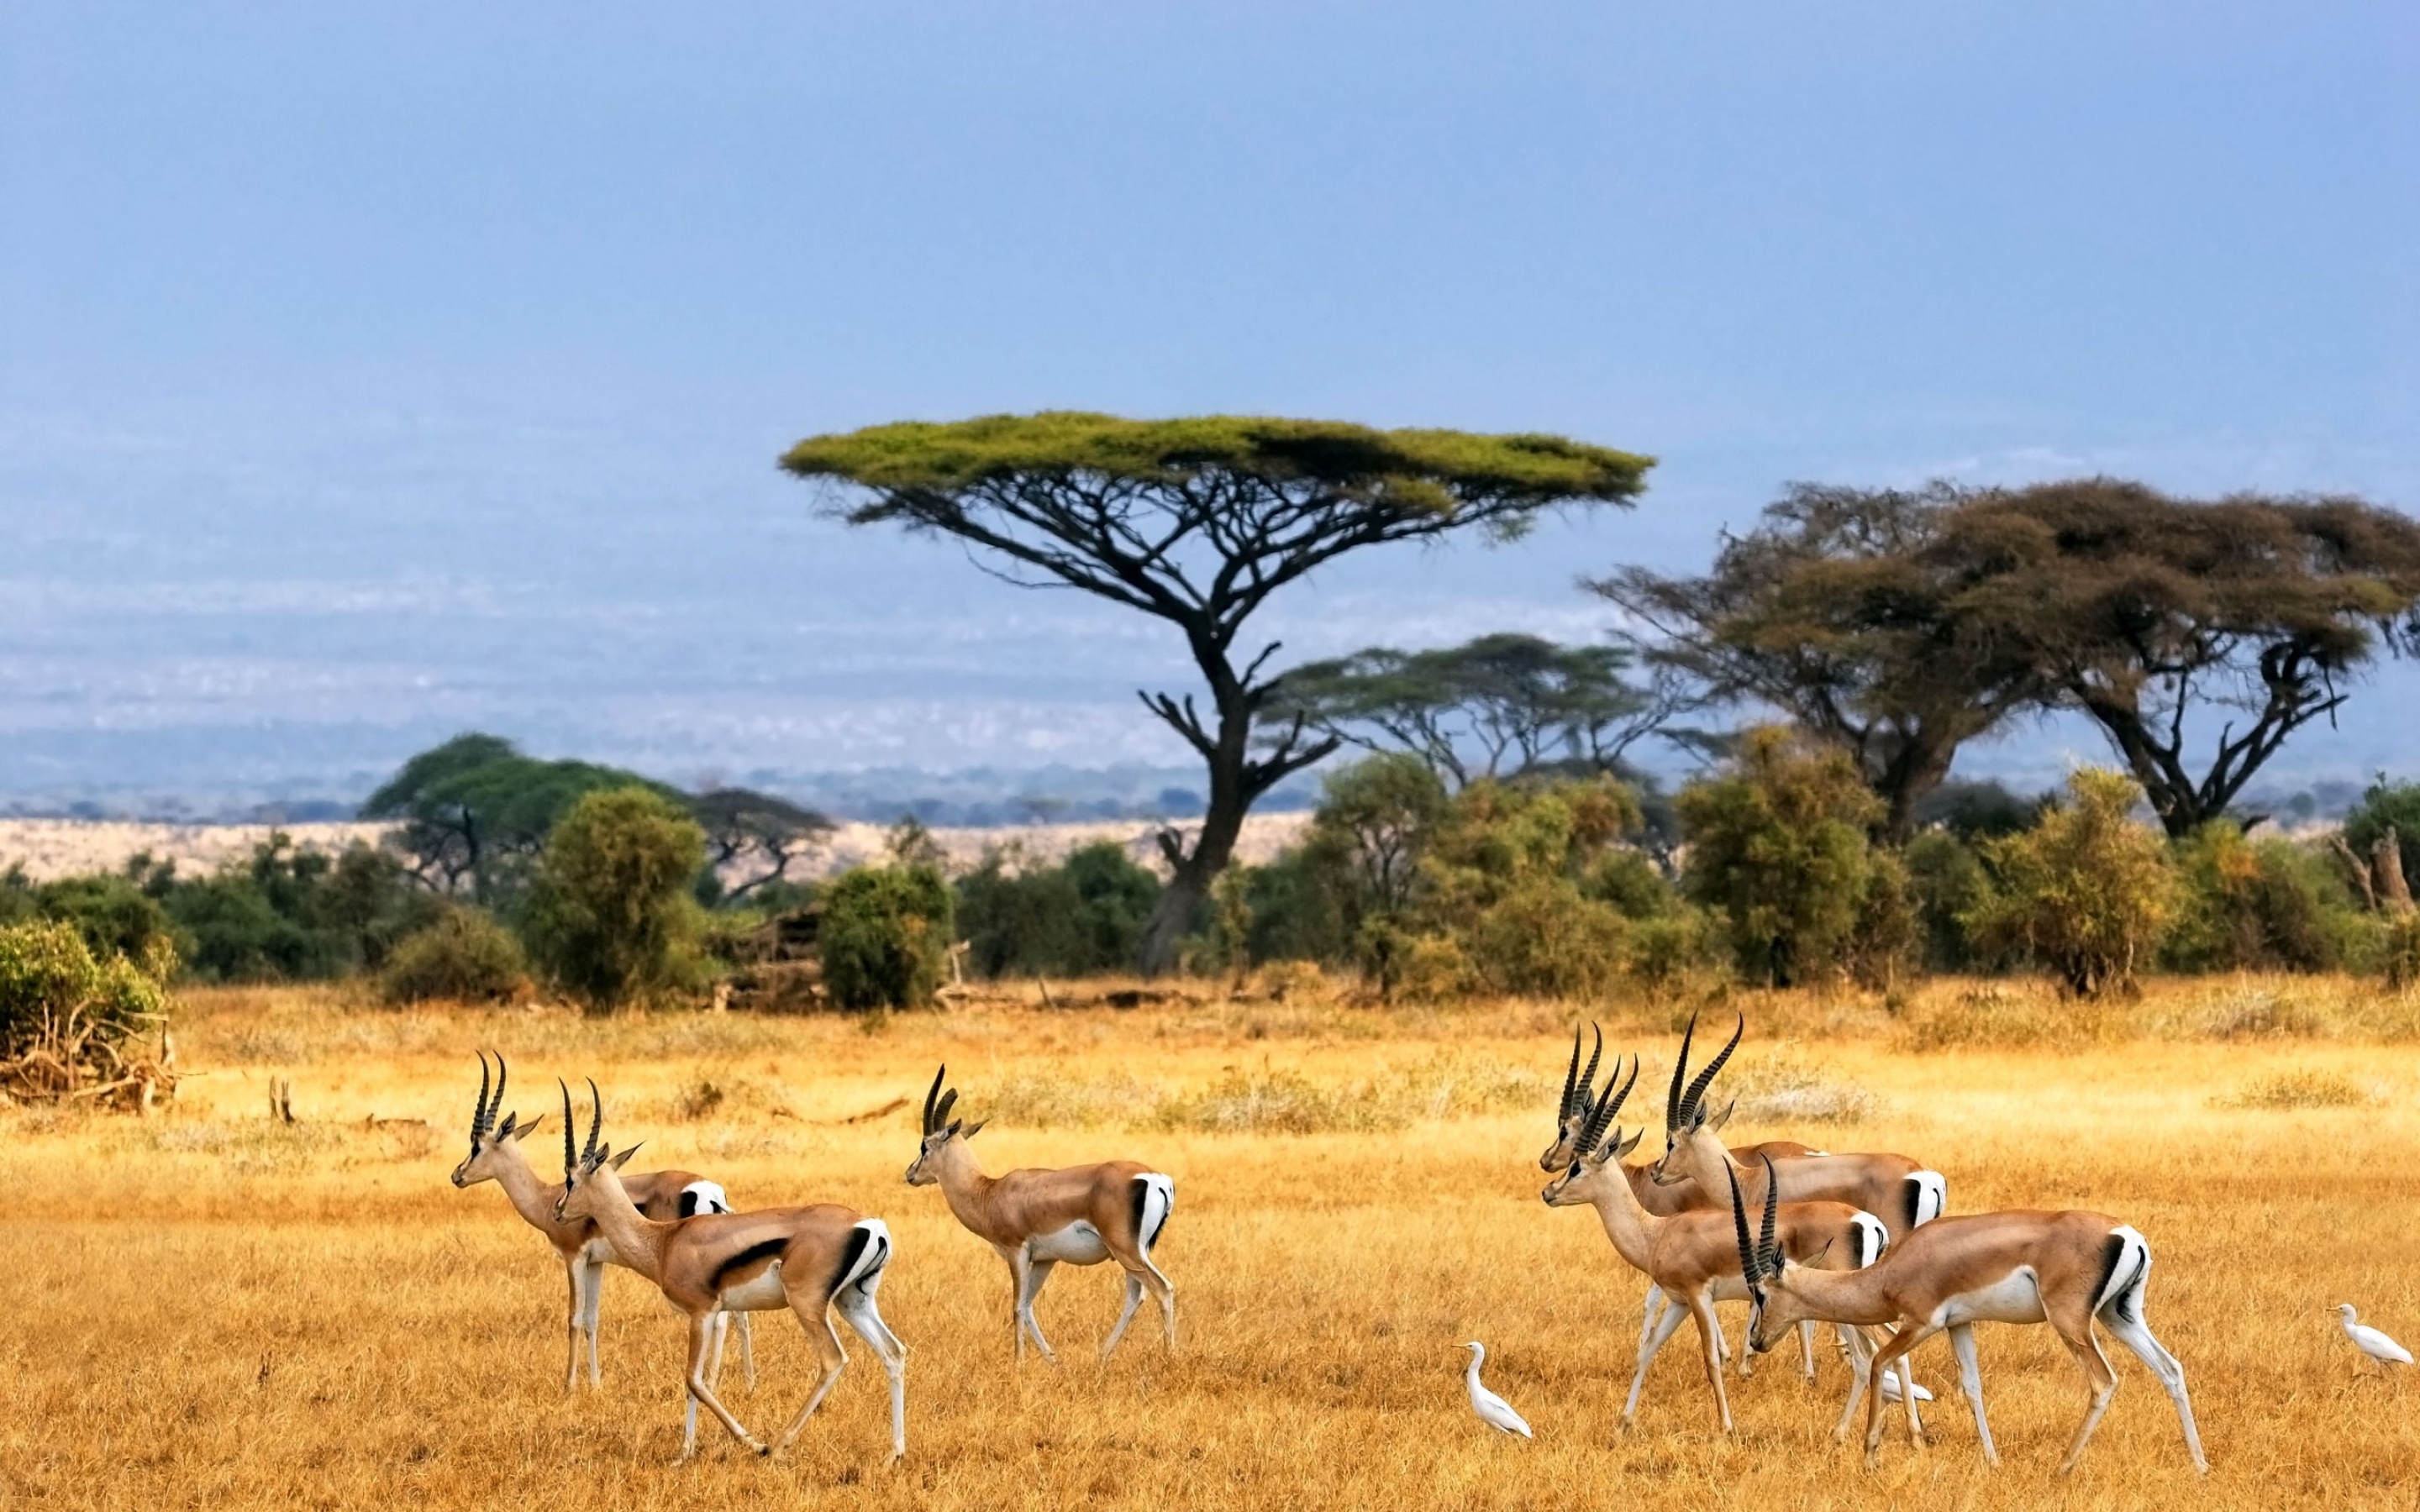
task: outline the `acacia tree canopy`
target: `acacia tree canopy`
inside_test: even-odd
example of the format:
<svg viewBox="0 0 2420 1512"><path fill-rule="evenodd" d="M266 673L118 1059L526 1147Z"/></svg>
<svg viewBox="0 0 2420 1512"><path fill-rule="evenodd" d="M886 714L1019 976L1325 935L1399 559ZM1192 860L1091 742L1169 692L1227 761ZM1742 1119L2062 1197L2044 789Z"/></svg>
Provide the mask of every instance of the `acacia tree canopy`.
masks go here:
<svg viewBox="0 0 2420 1512"><path fill-rule="evenodd" d="M1726 538L1712 568L1701 577L1672 577L1632 566L1587 584L1644 624L1654 638L1650 661L1693 680L1718 701L1753 702L1775 708L1852 757L1869 787L1884 801L1876 821L1885 835L1901 841L1912 832L1917 804L1946 779L1958 748L2040 698L2041 681L2024 656L2000 644L1957 635L1953 617L1966 577L1930 553L1944 521L1974 494L1938 482L1916 491L1794 485L1766 509L1757 529Z"/></svg>
<svg viewBox="0 0 2420 1512"><path fill-rule="evenodd" d="M1459 787L1480 778L1510 777L1543 769L1616 771L1634 744L1651 735L1684 736L1668 724L1687 700L1674 678L1635 683L1627 674L1636 657L1626 645L1562 646L1532 635L1506 632L1484 636L1459 646L1415 652L1373 646L1342 657L1303 664L1282 674L1262 712L1263 722L1282 728L1297 717L1323 733L1374 752L1407 751Z"/></svg>
<svg viewBox="0 0 2420 1512"><path fill-rule="evenodd" d="M1545 435L1485 435L1434 429L1383 430L1342 423L1233 415L1144 421L1073 411L939 423L900 423L800 441L781 463L798 477L852 486L827 508L851 526L892 524L984 548L979 564L1020 587L1077 589L1170 622L1181 631L1210 694L1206 715L1191 694L1144 691L1139 696L1205 760L1211 791L1202 826L1189 846L1171 829L1160 841L1174 873L1144 933L1140 964L1149 973L1172 965L1177 942L1229 858L1250 804L1282 779L1333 752L1340 741L1297 717L1252 740L1274 681L1262 671L1279 646L1239 647L1246 622L1280 589L1354 549L1472 532L1500 539L1518 536L1553 507L1626 502L1641 489L1650 458Z"/></svg>
<svg viewBox="0 0 2420 1512"><path fill-rule="evenodd" d="M2348 699L2347 683L2381 651L2398 655L2420 647L2420 520L2356 499L2237 495L2208 502L2173 498L2138 484L2097 478L1979 495L1948 513L1927 558L1964 582L1956 609L1958 640L2035 666L2051 686L2048 700L2080 710L2100 726L2173 836L2183 836L2221 814L2295 730L2334 714Z"/></svg>

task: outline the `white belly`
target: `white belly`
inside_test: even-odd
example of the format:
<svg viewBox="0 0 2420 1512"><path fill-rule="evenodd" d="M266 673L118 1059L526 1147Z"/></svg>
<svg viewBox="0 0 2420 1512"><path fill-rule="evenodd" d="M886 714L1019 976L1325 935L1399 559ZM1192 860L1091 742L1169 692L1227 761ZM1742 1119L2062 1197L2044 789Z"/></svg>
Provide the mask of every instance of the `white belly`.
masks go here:
<svg viewBox="0 0 2420 1512"><path fill-rule="evenodd" d="M1945 1327L1979 1320L2016 1323L2039 1323L2046 1320L2037 1278L2031 1267L2020 1267L1996 1283L1954 1296L1938 1310L1935 1320Z"/></svg>
<svg viewBox="0 0 2420 1512"><path fill-rule="evenodd" d="M1089 1221L1079 1221L1054 1232L1033 1236L1027 1243L1028 1256L1032 1259L1089 1265L1108 1259L1109 1250L1100 1233Z"/></svg>
<svg viewBox="0 0 2420 1512"><path fill-rule="evenodd" d="M720 1294L721 1306L724 1311L738 1312L779 1309L788 1304L782 1278L782 1264L777 1259L756 1277L724 1288Z"/></svg>

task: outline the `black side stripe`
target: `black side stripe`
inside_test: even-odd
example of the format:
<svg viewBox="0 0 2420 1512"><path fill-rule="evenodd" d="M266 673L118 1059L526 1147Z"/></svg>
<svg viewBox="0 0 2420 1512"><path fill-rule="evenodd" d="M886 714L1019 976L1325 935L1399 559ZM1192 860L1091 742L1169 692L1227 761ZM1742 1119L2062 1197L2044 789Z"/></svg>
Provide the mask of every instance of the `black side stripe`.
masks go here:
<svg viewBox="0 0 2420 1512"><path fill-rule="evenodd" d="M2133 1273L2109 1299L2107 1306L2120 1323L2132 1325L2140 1320L2136 1308L2142 1283L2149 1265L2149 1254L2147 1245ZM2123 1242L2113 1234L2112 1240L2122 1251Z"/></svg>
<svg viewBox="0 0 2420 1512"><path fill-rule="evenodd" d="M780 1236L762 1241L746 1248L725 1260L717 1267L710 1279L710 1288L719 1292L722 1288L726 1277L759 1261L778 1257L787 1248L792 1240L787 1236Z"/></svg>
<svg viewBox="0 0 2420 1512"><path fill-rule="evenodd" d="M1920 1182L1914 1177L1903 1179L1903 1192L1905 1200L1903 1219L1903 1229L1911 1230L1916 1227L1921 1214L1922 1190Z"/></svg>
<svg viewBox="0 0 2420 1512"><path fill-rule="evenodd" d="M698 1210L698 1194L690 1190L685 1189L679 1194L678 1215L683 1218L694 1216Z"/></svg>
<svg viewBox="0 0 2420 1512"><path fill-rule="evenodd" d="M2095 1290L2096 1304L2093 1311L2098 1312L2111 1295L2110 1287L2115 1278L2117 1269L2123 1257L2125 1242L2120 1235L2113 1232L2105 1238L2102 1250Z"/></svg>
<svg viewBox="0 0 2420 1512"><path fill-rule="evenodd" d="M839 1266L827 1288L827 1296L837 1293L862 1254L872 1234L865 1227L853 1226Z"/></svg>
<svg viewBox="0 0 2420 1512"><path fill-rule="evenodd" d="M1144 1231L1151 1184L1145 1178L1138 1177L1133 1180L1133 1223L1139 1247L1147 1253L1156 1243L1160 1228L1156 1227L1148 1232ZM1164 1227L1167 1214L1163 1213L1160 1227Z"/></svg>

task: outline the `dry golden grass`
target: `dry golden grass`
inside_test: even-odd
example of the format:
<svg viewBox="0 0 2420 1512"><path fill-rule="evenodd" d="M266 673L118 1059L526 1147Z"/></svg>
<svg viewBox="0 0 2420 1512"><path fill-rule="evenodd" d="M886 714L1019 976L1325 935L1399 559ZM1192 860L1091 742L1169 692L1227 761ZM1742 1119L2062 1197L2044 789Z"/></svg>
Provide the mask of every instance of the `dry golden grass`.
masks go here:
<svg viewBox="0 0 2420 1512"><path fill-rule="evenodd" d="M0 1504L48 1506L765 1507L2251 1507L2408 1505L2420 1473L2420 1380L2361 1372L2326 1307L2350 1299L2381 1328L2420 1336L2411 1164L2381 1157L2419 1136L2420 1051L2381 1041L2409 1011L2375 1004L2353 1033L2356 984L2309 988L2330 1017L2262 1035L2086 1036L2077 1047L1910 1049L1895 1020L1939 1007L1866 999L1738 995L1776 1088L1850 1087L1870 1094L1860 1123L1810 1135L1829 1148L1900 1149L1948 1173L1953 1209L2091 1205L2140 1227L2156 1249L2149 1319L2186 1365L2214 1473L2194 1476L2164 1395L2121 1350L2119 1395L2076 1477L2053 1473L2083 1402L2076 1372L2045 1329L1986 1328L1981 1350L2004 1468L1985 1470L1944 1348L1919 1350L1918 1374L1940 1392L1921 1451L1894 1424L1877 1473L1826 1441L1845 1373L1828 1355L1816 1389L1781 1366L1732 1386L1740 1434L1721 1441L1683 1335L1657 1364L1636 1432L1617 1428L1642 1293L1586 1211L1543 1209L1535 1163L1569 1037L1565 1011L1541 1004L1390 1014L1298 1000L1050 1013L1004 1008L856 1024L707 1015L587 1022L559 1011L380 1013L310 992L200 995L180 1045L202 1076L171 1116L142 1121L0 1112L0 1177L13 1193L0 1243L9 1411L0 1417ZM909 1458L886 1470L881 1375L863 1348L820 1417L783 1460L748 1458L707 1424L697 1461L677 1467L679 1326L639 1277L609 1273L602 1395L562 1397L562 1280L494 1187L453 1191L481 1044L507 1051L523 1116L550 1106L554 1074L597 1076L609 1094L609 1136L721 1179L741 1205L835 1199L884 1216L900 1242L882 1306L909 1346ZM1185 1349L1171 1358L1143 1325L1106 1367L1090 1357L1117 1307L1112 1275L1063 1267L1038 1308L1067 1365L1012 1364L1004 1269L950 1220L937 1192L904 1187L915 1112L845 1121L921 1090L942 1056L974 1108L1001 1115L977 1147L993 1169L1134 1153L1176 1176L1179 1204L1159 1255L1180 1288ZM1375 1112L1324 1133L1220 1132L1212 1099L1256 1083ZM757 1319L763 1386L728 1398L750 1425L779 1427L805 1398L807 1352L792 1322ZM2226 1093L2297 1074L2371 1088L2367 1106L2285 1111L2214 1106ZM1489 1343L1489 1380L1538 1427L1534 1444L1482 1430L1461 1395L1459 1342ZM1648 1056L1643 1090L1669 1065L1668 1008L1608 1015L1608 1040ZM297 1126L265 1119L270 1074L292 1075ZM2128 1011L2199 1025L2176 987ZM1735 1138L1796 1133L1743 1106ZM2241 982L2192 988L2216 1003Z"/></svg>

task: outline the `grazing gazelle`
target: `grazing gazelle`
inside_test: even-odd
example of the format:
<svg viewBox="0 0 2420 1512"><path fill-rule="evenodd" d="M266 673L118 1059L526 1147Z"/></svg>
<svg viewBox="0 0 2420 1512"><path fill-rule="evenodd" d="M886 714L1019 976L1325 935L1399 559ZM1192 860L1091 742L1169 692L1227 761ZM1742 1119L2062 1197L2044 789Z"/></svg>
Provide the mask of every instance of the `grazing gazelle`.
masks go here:
<svg viewBox="0 0 2420 1512"><path fill-rule="evenodd" d="M498 1123L508 1074L503 1056L497 1054L492 1102L486 1053L481 1052L482 1083L471 1130L471 1153L452 1173L452 1183L461 1189L492 1180L502 1187L518 1214L548 1240L565 1267L571 1292L566 1394L577 1390L584 1344L591 1387L601 1386L597 1334L604 1266L622 1262L596 1226L585 1221L560 1221L554 1215L562 1185L543 1183L530 1165L520 1143L537 1130L544 1114L523 1124L510 1112ZM669 1170L625 1177L623 1184L641 1211L655 1219L730 1211L721 1186L688 1171ZM747 1381L753 1387L752 1338L745 1314L738 1320ZM719 1337L711 1372L718 1380L722 1353ZM572 1131L565 1129L566 1165L570 1165Z"/></svg>
<svg viewBox="0 0 2420 1512"><path fill-rule="evenodd" d="M840 1377L848 1359L830 1319L835 1310L880 1358L890 1382L893 1461L904 1455L904 1373L908 1350L877 1313L876 1290L894 1252L891 1235L882 1221L833 1204L653 1220L641 1213L619 1178L612 1147L598 1147L602 1101L590 1082L594 1110L585 1146L566 1171L566 1190L555 1205L558 1218L594 1221L612 1242L623 1262L656 1283L668 1302L690 1320L685 1383L688 1397L681 1458L694 1452L697 1404L703 1403L743 1444L764 1456L778 1452L797 1437ZM784 1308L796 1314L822 1366L822 1376L802 1412L769 1447L753 1438L716 1396L707 1374L708 1355L721 1314ZM566 1127L573 1121L567 1087L563 1093Z"/></svg>
<svg viewBox="0 0 2420 1512"><path fill-rule="evenodd" d="M1784 1202L1823 1199L1848 1202L1884 1219L1895 1244L1916 1227L1938 1217L1946 1207L1946 1179L1905 1156L1889 1153L1828 1154L1775 1162L1772 1166ZM1704 1093L1744 1036L1744 1015L1729 1042L1683 1090L1695 1019L1694 1014L1676 1062L1667 1102L1667 1151L1649 1168L1656 1184L1670 1186L1691 1180L1719 1206L1728 1182L1737 1179L1752 1203L1762 1200L1766 1166L1744 1164L1715 1137L1714 1131L1729 1115L1711 1115Z"/></svg>
<svg viewBox="0 0 2420 1512"><path fill-rule="evenodd" d="M1174 1289L1150 1255L1173 1208L1173 1180L1134 1161L1116 1161L1055 1170L1017 1169L994 1179L985 1175L967 1144L984 1126L950 1119L958 1093L943 1091L946 1065L938 1072L924 1103L920 1152L905 1173L909 1185L939 1184L951 1211L963 1227L991 1244L1008 1265L1014 1283L1013 1324L1016 1356L1021 1362L1028 1335L1047 1361L1057 1357L1036 1323L1032 1306L1056 1263L1089 1265L1114 1258L1125 1273L1125 1306L1100 1350L1105 1361L1116 1348L1147 1290L1159 1304L1171 1350L1177 1344Z"/></svg>
<svg viewBox="0 0 2420 1512"><path fill-rule="evenodd" d="M1999 1462L1987 1422L1972 1332L1975 1322L2050 1323L2085 1376L2090 1401L2060 1470L2073 1469L2115 1392L2116 1379L2093 1329L2103 1322L2160 1380L2175 1405L2195 1468L2208 1472L2180 1364L2152 1335L2143 1314L2151 1254L2141 1233L2107 1215L2083 1211L2008 1211L1936 1220L1898 1242L1873 1266L1854 1273L1816 1272L1795 1264L1776 1238L1776 1186L1768 1180L1760 1237L1752 1242L1737 1181L1731 1193L1736 1242L1751 1294L1748 1347L1761 1351L1793 1322L1809 1318L1854 1324L1897 1326L1897 1335L1880 1349L1873 1365L1882 1369L1936 1333L1948 1332L1987 1463ZM1878 1393L1869 1405L1865 1448L1869 1467L1878 1462L1882 1403ZM1921 1426L1910 1403L1911 1441L1922 1443Z"/></svg>
<svg viewBox="0 0 2420 1512"><path fill-rule="evenodd" d="M1660 1218L1638 1206L1627 1181L1615 1175L1621 1155L1636 1145L1643 1130L1625 1138L1612 1121L1638 1075L1635 1061L1628 1081L1607 1087L1581 1132L1582 1154L1541 1193L1548 1206L1590 1205L1595 1209L1616 1251L1675 1304L1652 1335L1642 1341L1622 1417L1625 1427L1633 1423L1649 1365L1686 1315L1698 1324L1705 1369L1723 1432L1733 1429L1722 1376L1714 1302L1749 1298L1729 1226L1719 1210L1699 1210ZM1886 1243L1885 1227L1875 1216L1840 1202L1787 1203L1781 1213L1781 1242L1789 1251L1817 1264L1852 1268L1870 1263ZM1850 1331L1854 1385L1847 1414L1866 1387L1865 1342Z"/></svg>

